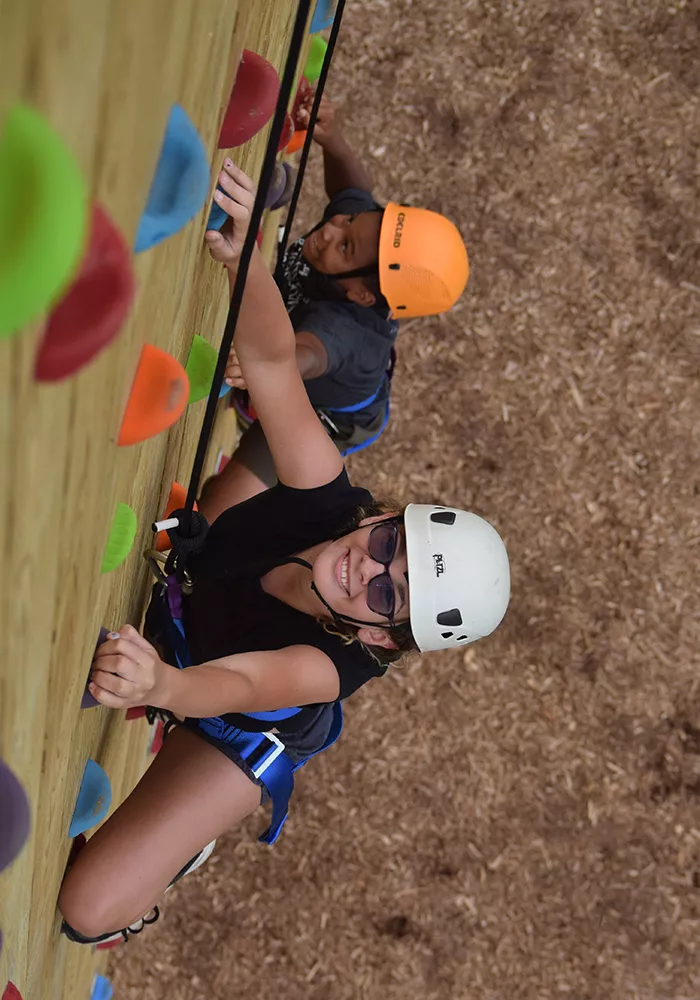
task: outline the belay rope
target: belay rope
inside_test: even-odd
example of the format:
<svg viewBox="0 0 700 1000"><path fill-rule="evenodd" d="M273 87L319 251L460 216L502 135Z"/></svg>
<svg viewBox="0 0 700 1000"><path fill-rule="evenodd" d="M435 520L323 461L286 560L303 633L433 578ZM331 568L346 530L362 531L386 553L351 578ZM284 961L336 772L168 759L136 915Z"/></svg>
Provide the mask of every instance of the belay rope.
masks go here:
<svg viewBox="0 0 700 1000"><path fill-rule="evenodd" d="M213 428L217 404L240 311L249 268L262 216L266 194L272 178L280 138L307 25L311 0L298 0L297 10L258 187L239 263L215 370L192 467L184 508L173 512L168 521L154 524L154 531L166 526L172 549L166 570L175 570L180 583L185 579L184 567L188 556L200 550L208 529L207 521L194 508L209 441ZM275 276L280 271L299 197L321 99L340 26L345 0L338 0L329 40L316 90L298 172L283 235L279 245Z"/></svg>

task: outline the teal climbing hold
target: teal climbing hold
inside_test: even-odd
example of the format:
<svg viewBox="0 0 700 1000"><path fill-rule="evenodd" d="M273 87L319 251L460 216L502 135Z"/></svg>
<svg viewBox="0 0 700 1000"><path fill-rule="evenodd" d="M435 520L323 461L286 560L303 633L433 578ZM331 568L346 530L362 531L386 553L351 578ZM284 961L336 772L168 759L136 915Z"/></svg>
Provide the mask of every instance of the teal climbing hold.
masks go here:
<svg viewBox="0 0 700 1000"><path fill-rule="evenodd" d="M60 296L71 280L79 265L87 235L88 207L87 190L77 162L72 153L44 118L28 106L17 104L7 114L0 136L0 337L9 336L46 311Z"/></svg>
<svg viewBox="0 0 700 1000"><path fill-rule="evenodd" d="M135 252L142 252L154 246L178 232L199 212L207 197L210 180L210 169L206 150L195 127L182 107L174 104L168 121L158 162L149 193L145 210L140 221L134 246Z"/></svg>
<svg viewBox="0 0 700 1000"><path fill-rule="evenodd" d="M111 802L111 786L105 771L93 760L88 758L83 776L73 816L69 828L68 835L71 839L99 823L107 815Z"/></svg>
<svg viewBox="0 0 700 1000"><path fill-rule="evenodd" d="M95 977L91 993L90 1000L111 1000L114 995L112 984L108 978L98 974Z"/></svg>
<svg viewBox="0 0 700 1000"><path fill-rule="evenodd" d="M309 29L309 33L314 34L330 27L333 23L335 12L336 0L317 0Z"/></svg>

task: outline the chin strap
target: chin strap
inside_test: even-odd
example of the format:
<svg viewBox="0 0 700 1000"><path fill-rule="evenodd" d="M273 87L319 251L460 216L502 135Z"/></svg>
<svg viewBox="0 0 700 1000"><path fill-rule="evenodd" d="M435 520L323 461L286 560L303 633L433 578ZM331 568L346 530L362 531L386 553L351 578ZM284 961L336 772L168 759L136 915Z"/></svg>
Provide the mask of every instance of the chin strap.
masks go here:
<svg viewBox="0 0 700 1000"><path fill-rule="evenodd" d="M339 625L350 624L374 628L380 628L389 629L392 627L391 623L384 625L382 623L372 622L372 623L356 619L337 613L321 594L312 579L310 587L313 592L318 598L330 614L334 622ZM313 567L308 561L296 556L292 556L287 558L278 565L295 564L312 571Z"/></svg>

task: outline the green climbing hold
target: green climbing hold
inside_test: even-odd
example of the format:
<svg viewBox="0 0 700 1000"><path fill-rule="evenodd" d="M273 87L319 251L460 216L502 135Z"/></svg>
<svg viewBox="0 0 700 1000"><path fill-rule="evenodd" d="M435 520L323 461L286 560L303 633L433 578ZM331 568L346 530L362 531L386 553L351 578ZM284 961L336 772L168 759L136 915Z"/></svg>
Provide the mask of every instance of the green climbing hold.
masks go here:
<svg viewBox="0 0 700 1000"><path fill-rule="evenodd" d="M135 538L138 524L135 512L125 503L119 502L114 516L105 548L101 569L102 574L110 572L118 567L125 560L132 548Z"/></svg>
<svg viewBox="0 0 700 1000"><path fill-rule="evenodd" d="M199 335L195 333L185 367L190 383L189 404L196 402L208 396L210 391L218 358L216 349Z"/></svg>
<svg viewBox="0 0 700 1000"><path fill-rule="evenodd" d="M0 338L9 336L46 311L61 295L77 270L87 236L88 208L87 189L75 157L45 119L27 105L17 104L8 113L0 134Z"/></svg>
<svg viewBox="0 0 700 1000"><path fill-rule="evenodd" d="M303 75L309 83L313 84L319 79L328 45L327 41L321 35L314 35L311 40L308 56Z"/></svg>

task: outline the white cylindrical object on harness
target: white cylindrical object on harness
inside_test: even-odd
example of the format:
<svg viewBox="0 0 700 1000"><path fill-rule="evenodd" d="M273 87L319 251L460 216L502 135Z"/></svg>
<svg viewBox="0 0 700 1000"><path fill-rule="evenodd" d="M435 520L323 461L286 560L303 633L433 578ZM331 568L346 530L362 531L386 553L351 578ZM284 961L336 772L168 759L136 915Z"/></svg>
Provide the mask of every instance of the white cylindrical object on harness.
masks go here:
<svg viewBox="0 0 700 1000"><path fill-rule="evenodd" d="M155 522L152 525L152 529L155 533L179 526L179 518L169 518L164 520Z"/></svg>

